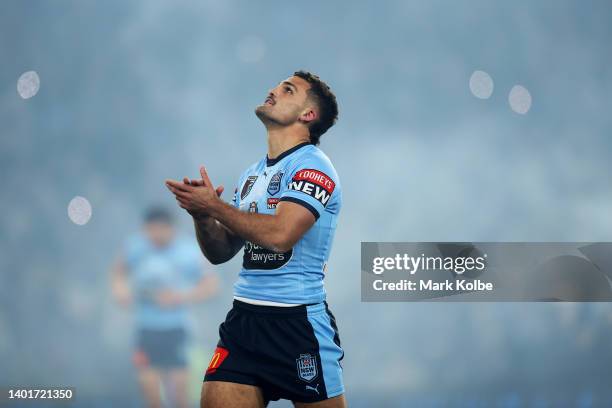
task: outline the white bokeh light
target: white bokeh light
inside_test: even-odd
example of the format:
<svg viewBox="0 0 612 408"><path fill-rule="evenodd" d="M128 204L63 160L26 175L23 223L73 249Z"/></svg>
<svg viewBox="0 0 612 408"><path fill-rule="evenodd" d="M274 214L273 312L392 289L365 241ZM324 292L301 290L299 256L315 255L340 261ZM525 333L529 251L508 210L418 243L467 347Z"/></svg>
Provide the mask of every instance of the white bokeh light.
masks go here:
<svg viewBox="0 0 612 408"><path fill-rule="evenodd" d="M494 82L490 75L486 72L477 70L478 71L474 71L470 78L469 82L469 86L470 90L475 97L482 99L488 99L492 95L494 87Z"/></svg>
<svg viewBox="0 0 612 408"><path fill-rule="evenodd" d="M39 90L40 86L40 79L38 75L35 71L27 71L22 74L19 78L17 82L17 90L20 96L24 99L28 99L36 95Z"/></svg>
<svg viewBox="0 0 612 408"><path fill-rule="evenodd" d="M515 85L511 90L509 94L508 100L511 108L514 112L521 114L526 114L530 110L532 103L532 99L531 95L528 90L524 87L520 85Z"/></svg>
<svg viewBox="0 0 612 408"><path fill-rule="evenodd" d="M68 215L71 221L78 225L84 225L90 220L92 213L92 209L91 205L87 199L80 196L75 196L70 202L68 206Z"/></svg>
<svg viewBox="0 0 612 408"><path fill-rule="evenodd" d="M264 41L260 38L256 36L247 36L240 40L236 48L236 53L239 60L244 63L254 63L258 62L262 60L264 56L266 51L266 47Z"/></svg>

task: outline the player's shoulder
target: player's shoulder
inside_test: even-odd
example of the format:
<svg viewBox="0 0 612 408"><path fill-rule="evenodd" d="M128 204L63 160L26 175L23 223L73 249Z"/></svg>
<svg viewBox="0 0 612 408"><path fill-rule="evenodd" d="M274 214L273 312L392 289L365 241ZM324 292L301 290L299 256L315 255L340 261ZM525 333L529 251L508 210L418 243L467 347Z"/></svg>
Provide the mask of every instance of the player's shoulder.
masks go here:
<svg viewBox="0 0 612 408"><path fill-rule="evenodd" d="M236 189L243 185L248 177L258 176L261 172L265 162L265 159L253 163L244 170L239 176L237 185Z"/></svg>
<svg viewBox="0 0 612 408"><path fill-rule="evenodd" d="M257 161L253 163L245 169L242 173L241 178L244 178L250 175L256 174L256 173L260 172L263 167L265 167L265 158Z"/></svg>
<svg viewBox="0 0 612 408"><path fill-rule="evenodd" d="M314 170L315 172L307 173L313 175L321 173L332 180L336 186L340 186L340 179L330 158L318 147L314 145L309 145L304 148L300 149L299 153L293 157L288 169L292 175L292 176L307 170Z"/></svg>
<svg viewBox="0 0 612 408"><path fill-rule="evenodd" d="M310 166L317 170L326 172L330 172L330 176L337 178L337 174L330 158L318 147L311 144L299 150L289 165L297 170L300 168L306 168L303 166Z"/></svg>
<svg viewBox="0 0 612 408"><path fill-rule="evenodd" d="M288 174L288 194L293 194L292 190L309 195L315 199L308 203L317 206L316 200L331 213L337 213L341 204L341 184L337 173L329 157L320 149L316 146L312 145L308 145L298 151L296 155L291 158L291 164L287 166Z"/></svg>

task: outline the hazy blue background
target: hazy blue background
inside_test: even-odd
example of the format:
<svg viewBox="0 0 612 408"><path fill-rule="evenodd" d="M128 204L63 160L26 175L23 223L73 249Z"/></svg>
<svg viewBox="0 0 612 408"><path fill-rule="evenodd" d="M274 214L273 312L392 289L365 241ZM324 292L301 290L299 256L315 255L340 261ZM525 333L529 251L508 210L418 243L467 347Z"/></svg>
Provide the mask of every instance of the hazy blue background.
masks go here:
<svg viewBox="0 0 612 408"><path fill-rule="evenodd" d="M77 388L79 406L141 406L130 360L131 317L111 302L107 270L126 236L138 229L143 208L154 201L175 205L162 180L197 175L198 166L205 163L213 180L231 191L242 170L266 154L265 132L252 111L270 88L298 68L313 70L329 83L338 96L341 111L338 125L322 138L322 149L330 156L343 182L344 204L327 275L328 299L340 325L348 400L352 406L612 406L612 304L364 304L360 303L359 257L360 241L610 241L612 237L611 187L612 3L605 1L393 1L381 2L327 1L12 1L0 3L0 182L0 385L71 385ZM231 287L239 267L239 257L217 269L223 280L223 294L198 308L197 370L203 371L217 339L217 327L231 303ZM67 204L77 194L90 200L94 215L84 227L73 224L67 216ZM488 72L496 84L490 100L478 99L470 92L469 78L476 69ZM528 88L534 104L525 116L513 112L508 103L508 93L516 83ZM15 88L20 74L35 69L41 80L40 92L31 99L22 99ZM189 217L176 207L185 233L192 234Z"/></svg>

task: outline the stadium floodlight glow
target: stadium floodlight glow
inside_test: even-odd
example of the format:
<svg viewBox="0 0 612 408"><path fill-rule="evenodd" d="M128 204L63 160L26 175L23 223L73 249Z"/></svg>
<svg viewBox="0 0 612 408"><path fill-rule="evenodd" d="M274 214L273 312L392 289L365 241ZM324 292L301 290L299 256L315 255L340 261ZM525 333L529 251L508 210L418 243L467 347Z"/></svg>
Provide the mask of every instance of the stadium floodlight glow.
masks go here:
<svg viewBox="0 0 612 408"><path fill-rule="evenodd" d="M483 71L478 70L474 71L470 78L469 83L469 87L472 94L476 97L480 99L488 99L492 95L494 88L494 83L492 78L488 73Z"/></svg>
<svg viewBox="0 0 612 408"><path fill-rule="evenodd" d="M75 196L70 202L68 206L68 216L72 222L78 225L84 225L88 223L92 215L92 208L90 202L86 198L79 196Z"/></svg>
<svg viewBox="0 0 612 408"><path fill-rule="evenodd" d="M509 94L508 99L511 109L515 112L519 114L526 114L530 110L532 103L532 98L530 92L526 88L521 85L514 85Z"/></svg>
<svg viewBox="0 0 612 408"><path fill-rule="evenodd" d="M17 82L17 91L23 99L28 99L34 96L38 93L40 86L40 79L36 71L27 71L22 74L19 78Z"/></svg>

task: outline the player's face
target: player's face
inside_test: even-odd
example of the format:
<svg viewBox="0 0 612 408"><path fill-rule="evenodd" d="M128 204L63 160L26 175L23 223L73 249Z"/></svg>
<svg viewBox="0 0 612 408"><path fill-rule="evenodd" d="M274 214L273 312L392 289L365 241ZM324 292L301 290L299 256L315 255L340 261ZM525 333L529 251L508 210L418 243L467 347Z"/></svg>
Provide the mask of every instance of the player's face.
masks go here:
<svg viewBox="0 0 612 408"><path fill-rule="evenodd" d="M174 234L174 230L171 224L164 222L150 222L145 224L144 228L147 236L152 241L155 246L162 247L168 244L172 239Z"/></svg>
<svg viewBox="0 0 612 408"><path fill-rule="evenodd" d="M307 94L310 84L305 80L296 76L292 76L283 81L269 91L268 95L263 103L256 108L255 113L264 123L269 123L283 126L287 126L292 124L299 120L302 115L306 113L311 109Z"/></svg>

